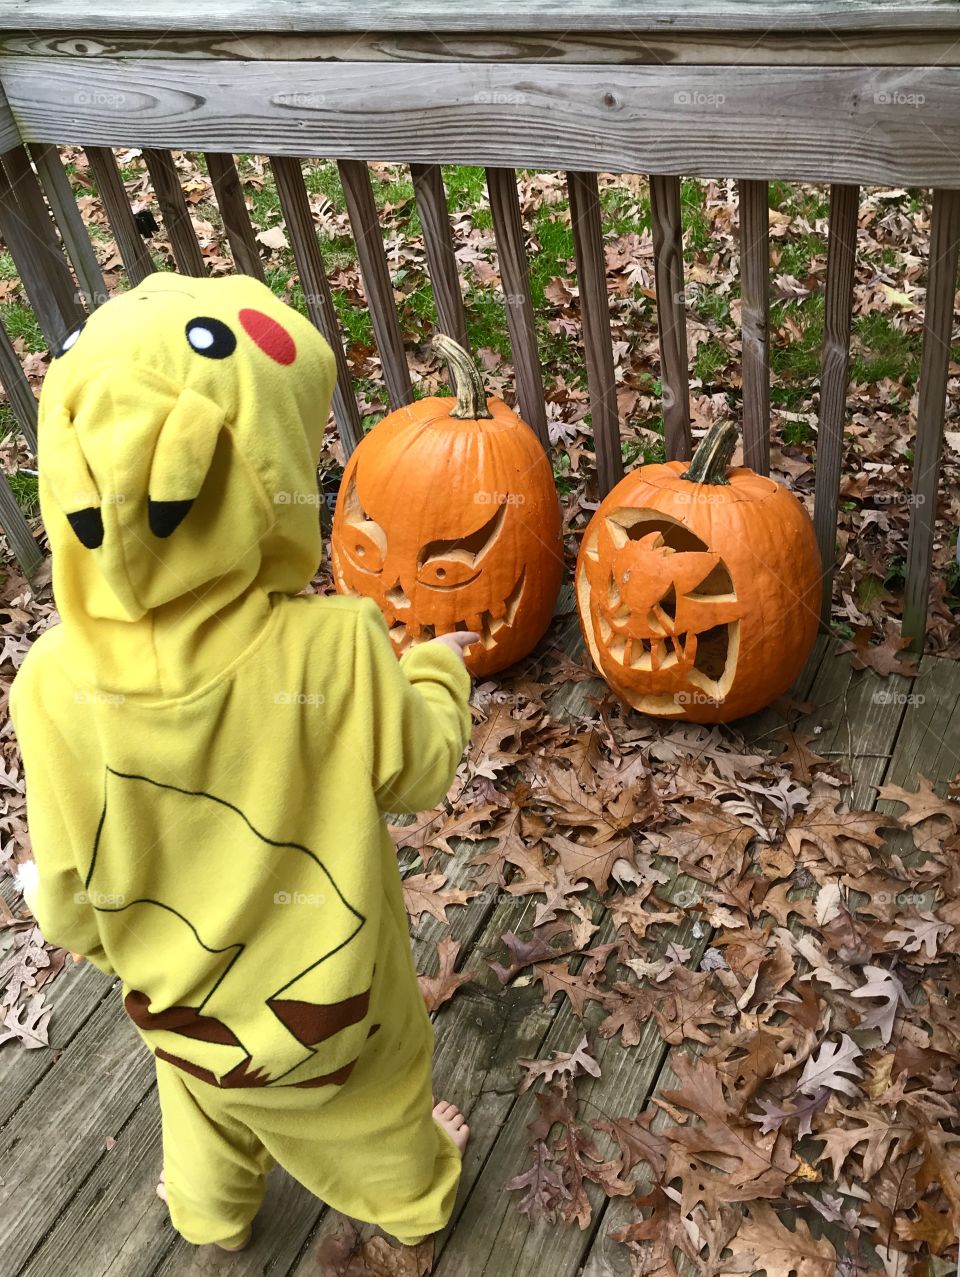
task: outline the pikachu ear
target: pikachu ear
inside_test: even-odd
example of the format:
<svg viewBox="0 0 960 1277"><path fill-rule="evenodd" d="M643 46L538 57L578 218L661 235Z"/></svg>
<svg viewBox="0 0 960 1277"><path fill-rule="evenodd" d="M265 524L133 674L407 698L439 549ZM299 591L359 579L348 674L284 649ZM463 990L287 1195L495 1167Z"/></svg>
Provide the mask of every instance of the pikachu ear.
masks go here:
<svg viewBox="0 0 960 1277"><path fill-rule="evenodd" d="M150 471L148 491L148 520L151 532L158 538L168 538L186 516L199 493L211 464L217 441L224 419L223 410L217 403L185 387L164 423L155 449Z"/></svg>
<svg viewBox="0 0 960 1277"><path fill-rule="evenodd" d="M45 413L41 436L41 469L53 496L81 543L88 549L96 549L102 544L104 533L100 494L88 466L71 416L62 404L56 404Z"/></svg>

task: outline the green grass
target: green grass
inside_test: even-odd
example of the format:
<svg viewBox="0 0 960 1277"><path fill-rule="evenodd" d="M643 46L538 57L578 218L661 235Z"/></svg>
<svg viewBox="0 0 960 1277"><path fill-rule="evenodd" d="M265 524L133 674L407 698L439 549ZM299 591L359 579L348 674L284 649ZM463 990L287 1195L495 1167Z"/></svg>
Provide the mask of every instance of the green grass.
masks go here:
<svg viewBox="0 0 960 1277"><path fill-rule="evenodd" d="M16 472L7 476L10 487L21 509L25 516L31 517L39 512L39 502L38 481L36 477L22 472Z"/></svg>
<svg viewBox="0 0 960 1277"><path fill-rule="evenodd" d="M693 375L700 380L705 387L713 383L718 374L726 367L729 361L729 355L725 348L717 341L711 340L699 345L693 363Z"/></svg>
<svg viewBox="0 0 960 1277"><path fill-rule="evenodd" d="M921 340L919 334L902 332L896 325L894 318L888 313L876 311L856 318L853 323L851 374L853 380L859 382L879 381L888 378L898 379L902 377L910 387L916 382L919 370Z"/></svg>
<svg viewBox="0 0 960 1277"><path fill-rule="evenodd" d="M684 229L685 259L692 262L696 257L698 252L706 248L712 239L710 220L704 205L704 189L702 183L694 179L684 179L681 184L681 216Z"/></svg>
<svg viewBox="0 0 960 1277"><path fill-rule="evenodd" d="M809 272L814 258L818 255L823 256L826 245L822 237L811 234L804 234L783 242L777 272L801 278Z"/></svg>
<svg viewBox="0 0 960 1277"><path fill-rule="evenodd" d="M27 351L33 353L46 351L47 344L32 308L23 302L13 300L0 305L0 318L11 340L22 338Z"/></svg>

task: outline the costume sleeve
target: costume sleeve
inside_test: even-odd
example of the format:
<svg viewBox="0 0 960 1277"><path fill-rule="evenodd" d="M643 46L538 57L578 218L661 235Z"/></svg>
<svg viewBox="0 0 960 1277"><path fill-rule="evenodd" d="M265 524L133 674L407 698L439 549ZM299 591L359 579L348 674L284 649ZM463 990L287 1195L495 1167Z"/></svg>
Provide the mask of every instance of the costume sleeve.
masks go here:
<svg viewBox="0 0 960 1277"><path fill-rule="evenodd" d="M470 678L458 656L443 644L425 643L412 648L398 663L382 616L373 601L366 601L358 612L357 641L357 684L355 694L361 707L369 716L372 779L380 811L398 814L414 813L434 806L448 791L472 727L469 709Z"/></svg>
<svg viewBox="0 0 960 1277"><path fill-rule="evenodd" d="M69 814L71 765L67 753L29 689L29 679L23 680L24 669L15 683L10 700L11 715L23 758L27 787L28 824L35 867L21 866L19 878L26 902L47 941L84 956L109 975L114 973L101 943L96 913L90 902L73 854Z"/></svg>

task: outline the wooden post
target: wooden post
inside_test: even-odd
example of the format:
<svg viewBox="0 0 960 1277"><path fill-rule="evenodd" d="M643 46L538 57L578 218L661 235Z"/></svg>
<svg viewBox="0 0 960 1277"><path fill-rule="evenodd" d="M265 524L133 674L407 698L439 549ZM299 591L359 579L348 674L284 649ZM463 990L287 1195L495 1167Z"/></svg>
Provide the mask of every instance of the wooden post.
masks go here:
<svg viewBox="0 0 960 1277"><path fill-rule="evenodd" d="M436 308L438 329L469 351L466 319L441 169L438 165L414 165L410 167Z"/></svg>
<svg viewBox="0 0 960 1277"><path fill-rule="evenodd" d="M237 270L265 282L265 274L256 240L247 210L239 177L232 155L211 152L204 155Z"/></svg>
<svg viewBox="0 0 960 1277"><path fill-rule="evenodd" d="M529 280L528 263L515 169L487 168L486 178L496 243L500 275L512 351L517 405L520 415L534 430L546 450L550 449L543 384Z"/></svg>
<svg viewBox="0 0 960 1277"><path fill-rule="evenodd" d="M142 152L151 180L178 269L182 273L195 277L203 277L207 275L206 265L192 225L187 204L171 151L144 148Z"/></svg>
<svg viewBox="0 0 960 1277"><path fill-rule="evenodd" d="M333 410L346 460L357 445L363 433L338 321L323 262L299 160L288 157L272 157L270 161L311 320L326 339L336 358L337 380L333 395Z"/></svg>
<svg viewBox="0 0 960 1277"><path fill-rule="evenodd" d="M94 248L80 213L57 148L53 146L33 146L31 154L75 272L88 309L92 311L107 299L107 290Z"/></svg>
<svg viewBox="0 0 960 1277"><path fill-rule="evenodd" d="M913 474L912 501L908 544L902 637L911 639L911 650L921 652L925 633L942 448L948 367L952 334L960 227L960 190L936 189L933 194L928 275Z"/></svg>
<svg viewBox="0 0 960 1277"><path fill-rule="evenodd" d="M0 323L0 381L7 396L8 401L20 428L32 451L37 454L37 403L18 356L4 327Z"/></svg>
<svg viewBox="0 0 960 1277"><path fill-rule="evenodd" d="M361 275L383 369L384 377L392 407L396 408L412 401L413 393L379 219L367 164L361 161L339 161L338 167L357 252Z"/></svg>
<svg viewBox="0 0 960 1277"><path fill-rule="evenodd" d="M825 318L822 354L819 416L816 456L814 521L822 568L821 623L828 627L831 613L833 575L836 564L836 534L843 453L843 435L845 416L856 247L859 186L834 184L831 188L827 269L825 292Z"/></svg>
<svg viewBox="0 0 960 1277"><path fill-rule="evenodd" d="M27 295L48 344L53 347L82 316L84 312L58 242L53 243L43 230L36 207L25 207L20 198L30 184L18 180L15 188L7 160L14 152L6 152L0 167L0 235L10 252ZM41 198L42 218L49 222L48 214Z"/></svg>
<svg viewBox="0 0 960 1277"><path fill-rule="evenodd" d="M606 276L605 260L597 180L595 173L569 172L567 176L576 259L584 342L600 494L604 495L623 477L623 467Z"/></svg>
<svg viewBox="0 0 960 1277"><path fill-rule="evenodd" d="M673 176L651 175L650 180L651 216L654 251L658 325L660 341L666 459L688 460L692 455L692 439L690 425L689 390L682 238L680 178Z"/></svg>
<svg viewBox="0 0 960 1277"><path fill-rule="evenodd" d="M760 474L769 475L770 453L769 366L769 292L768 183L755 181L741 181L737 183L739 207L742 353L743 452L745 464Z"/></svg>
<svg viewBox="0 0 960 1277"><path fill-rule="evenodd" d="M24 574L29 577L39 568L43 557L42 553L19 506L5 474L0 471L0 524Z"/></svg>
<svg viewBox="0 0 960 1277"><path fill-rule="evenodd" d="M123 263L132 284L138 284L155 270L148 250L136 225L115 156L111 148L87 146L85 151Z"/></svg>

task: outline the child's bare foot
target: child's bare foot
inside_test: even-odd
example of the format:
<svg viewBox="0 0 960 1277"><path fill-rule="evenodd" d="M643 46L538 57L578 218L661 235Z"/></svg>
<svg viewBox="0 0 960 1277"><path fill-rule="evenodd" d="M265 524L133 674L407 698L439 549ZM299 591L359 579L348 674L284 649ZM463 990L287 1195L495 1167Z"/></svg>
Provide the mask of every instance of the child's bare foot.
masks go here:
<svg viewBox="0 0 960 1277"><path fill-rule="evenodd" d="M454 1104L444 1101L440 1101L433 1108L433 1116L440 1124L453 1141L462 1157L469 1137L469 1128L463 1115Z"/></svg>
<svg viewBox="0 0 960 1277"><path fill-rule="evenodd" d="M161 1171L160 1179L156 1187L156 1194L164 1203L168 1202L164 1171ZM219 1248L231 1253L243 1250L249 1243L250 1238L249 1235L238 1245L232 1246L224 1246L217 1242Z"/></svg>

